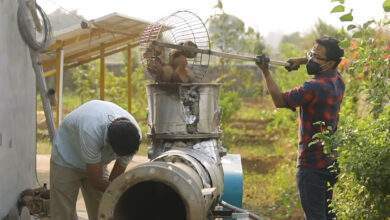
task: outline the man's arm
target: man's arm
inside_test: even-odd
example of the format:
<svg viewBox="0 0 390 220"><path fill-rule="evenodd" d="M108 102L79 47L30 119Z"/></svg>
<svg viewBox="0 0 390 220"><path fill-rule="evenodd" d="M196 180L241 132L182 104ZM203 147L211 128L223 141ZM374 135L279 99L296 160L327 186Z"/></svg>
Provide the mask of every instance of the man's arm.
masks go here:
<svg viewBox="0 0 390 220"><path fill-rule="evenodd" d="M105 166L100 163L96 164L87 164L86 167L88 181L92 184L93 188L94 187L98 190L104 192L110 183L108 178L105 174Z"/></svg>
<svg viewBox="0 0 390 220"><path fill-rule="evenodd" d="M262 71L267 85L268 90L272 98L274 104L276 108L281 108L286 107L286 104L282 94L279 88L272 78L272 77L268 69Z"/></svg>
<svg viewBox="0 0 390 220"><path fill-rule="evenodd" d="M260 62L256 62L256 63L262 71L267 85L268 90L272 98L274 104L276 108L281 108L286 107L286 104L282 94L279 88L272 78L272 77L269 71L269 59L268 61Z"/></svg>
<svg viewBox="0 0 390 220"><path fill-rule="evenodd" d="M112 181L119 176L125 172L126 168L126 167L121 164L118 159L115 162L114 166L110 174L109 180L110 182Z"/></svg>
<svg viewBox="0 0 390 220"><path fill-rule="evenodd" d="M94 187L100 191L104 192L110 183L112 181L124 172L126 169L117 159L116 161L109 177L105 174L105 166L99 163L100 164L87 164L87 174L88 180Z"/></svg>

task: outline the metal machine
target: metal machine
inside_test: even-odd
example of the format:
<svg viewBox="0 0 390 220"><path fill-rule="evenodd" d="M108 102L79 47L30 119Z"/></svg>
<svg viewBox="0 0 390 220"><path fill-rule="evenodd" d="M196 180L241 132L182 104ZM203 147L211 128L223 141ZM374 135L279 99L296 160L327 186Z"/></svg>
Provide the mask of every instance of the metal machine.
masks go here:
<svg viewBox="0 0 390 220"><path fill-rule="evenodd" d="M240 155L227 155L221 140L222 132L220 128L221 110L219 104L219 94L220 84L207 82L207 70L210 54L198 52L187 51L188 64L196 76L196 80L190 83L176 82L155 82L147 85L149 138L152 140L148 155L150 162L137 166L119 177L112 182L104 194L100 204L99 213L99 219L103 220L108 219L179 220L236 219L260 219L256 216L242 209L243 179ZM170 42L174 45L189 41L195 43L197 50L209 50L209 36L204 24L195 14L185 11L180 11L146 28L140 41L145 65L157 61L163 63L172 48L163 49L164 45L156 45L155 42Z"/></svg>
<svg viewBox="0 0 390 220"><path fill-rule="evenodd" d="M240 206L242 202L242 175L241 162L239 156L230 155L226 158L222 157L226 154L221 142L220 117L221 113L218 102L219 96L219 84L205 83L196 84L151 84L147 86L149 111L148 122L150 129L149 136L152 142L149 152L150 162L136 167L118 178L110 185L103 197L100 208L99 219L187 219L191 220L200 219L212 219L222 215L232 216L232 212L216 211L225 193L227 202ZM224 178L229 180L228 185L224 184ZM221 162L225 160L225 165Z"/></svg>

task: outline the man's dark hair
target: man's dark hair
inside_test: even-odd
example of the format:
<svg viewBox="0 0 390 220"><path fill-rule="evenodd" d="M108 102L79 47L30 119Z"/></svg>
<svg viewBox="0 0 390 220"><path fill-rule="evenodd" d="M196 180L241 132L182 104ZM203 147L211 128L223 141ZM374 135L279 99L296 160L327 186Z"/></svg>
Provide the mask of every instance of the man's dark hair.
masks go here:
<svg viewBox="0 0 390 220"><path fill-rule="evenodd" d="M316 43L317 43L322 46L325 47L326 51L326 55L327 59L331 60L336 61L334 68L336 68L341 61L343 56L344 56L344 51L343 49L339 47L339 41L335 38L327 36L325 36L318 39L316 39Z"/></svg>
<svg viewBox="0 0 390 220"><path fill-rule="evenodd" d="M114 152L119 156L126 156L135 154L138 151L140 143L140 135L138 129L128 118L122 117L116 119L112 121L108 127L108 140L112 147Z"/></svg>

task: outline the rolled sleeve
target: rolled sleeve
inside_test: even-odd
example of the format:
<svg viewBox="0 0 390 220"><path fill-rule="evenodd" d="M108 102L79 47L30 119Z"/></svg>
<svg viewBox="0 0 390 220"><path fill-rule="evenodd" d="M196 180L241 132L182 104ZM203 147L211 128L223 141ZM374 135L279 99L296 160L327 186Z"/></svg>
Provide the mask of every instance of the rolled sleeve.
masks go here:
<svg viewBox="0 0 390 220"><path fill-rule="evenodd" d="M126 167L127 167L127 166L131 160L132 160L133 156L120 156L122 157L118 157L117 160L121 166Z"/></svg>
<svg viewBox="0 0 390 220"><path fill-rule="evenodd" d="M314 91L315 85L311 82L305 82L303 86L299 87L298 87L287 92L283 93L283 97L286 104L286 107L294 111L298 107L305 105L309 103L313 100L315 95Z"/></svg>

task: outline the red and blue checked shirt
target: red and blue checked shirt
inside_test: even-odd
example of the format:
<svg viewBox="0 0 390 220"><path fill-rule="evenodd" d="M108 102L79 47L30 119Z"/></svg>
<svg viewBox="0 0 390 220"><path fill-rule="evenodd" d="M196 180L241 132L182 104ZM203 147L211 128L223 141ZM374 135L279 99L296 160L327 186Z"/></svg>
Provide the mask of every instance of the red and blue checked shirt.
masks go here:
<svg viewBox="0 0 390 220"><path fill-rule="evenodd" d="M340 75L336 70L332 70L317 75L311 80L304 83L302 86L282 94L288 107L294 111L298 106L300 110L299 113L300 122L299 127L299 139L298 162L298 167L312 168L317 169L322 169L327 167L333 163L333 158L332 158L324 153L322 144L318 143L310 146L308 146L312 139L313 135L330 126L332 129L332 133L336 131L339 118L339 112L344 93L345 87L344 83ZM313 124L317 122L325 122L324 126Z"/></svg>

